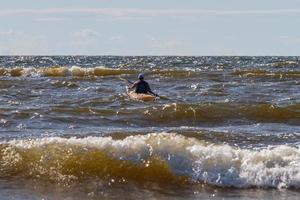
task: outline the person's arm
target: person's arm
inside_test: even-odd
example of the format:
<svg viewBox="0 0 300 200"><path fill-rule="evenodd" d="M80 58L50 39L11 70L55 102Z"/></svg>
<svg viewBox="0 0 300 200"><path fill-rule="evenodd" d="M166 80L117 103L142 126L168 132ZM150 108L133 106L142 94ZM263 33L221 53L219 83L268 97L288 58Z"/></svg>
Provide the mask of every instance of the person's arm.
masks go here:
<svg viewBox="0 0 300 200"><path fill-rule="evenodd" d="M152 91L148 83L147 84L147 92L148 92L154 95L154 96L158 96L156 93L152 92Z"/></svg>
<svg viewBox="0 0 300 200"><path fill-rule="evenodd" d="M137 86L137 82L134 82L130 87L129 85L129 89L132 89L136 87Z"/></svg>

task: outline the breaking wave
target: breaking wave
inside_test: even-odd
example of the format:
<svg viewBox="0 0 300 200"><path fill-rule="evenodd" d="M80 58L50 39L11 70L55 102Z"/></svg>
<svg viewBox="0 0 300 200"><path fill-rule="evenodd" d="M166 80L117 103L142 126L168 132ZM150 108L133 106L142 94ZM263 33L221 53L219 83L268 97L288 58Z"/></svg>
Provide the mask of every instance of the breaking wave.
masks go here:
<svg viewBox="0 0 300 200"><path fill-rule="evenodd" d="M9 76L14 77L27 76L31 77L32 76L57 77L66 77L68 76L79 77L107 76L120 75L138 74L138 71L134 69L118 68L110 68L102 66L98 67L82 67L74 66L70 67L58 66L54 66L50 67L41 67L37 68L33 67L26 67L4 68L0 68L0 76ZM183 70L176 70L172 69L170 70L154 69L150 71L145 70L147 74L162 76L173 77L177 78L184 77L188 77L200 75L194 70L189 69Z"/></svg>
<svg viewBox="0 0 300 200"><path fill-rule="evenodd" d="M292 188L300 188L300 152L299 147L293 147L284 145L259 149L242 149L224 144L218 145L209 143L177 134L163 133L151 133L153 134L129 136L123 139L115 139L111 137L96 137L74 138L49 137L37 139L12 140L0 143L0 178L20 176L30 178L44 179L48 181L61 182L77 181L96 178L103 180L122 182L134 181L139 182L154 182L168 184L189 184L202 183L215 186L244 188L253 187Z"/></svg>
<svg viewBox="0 0 300 200"><path fill-rule="evenodd" d="M0 71L0 75L5 76L11 76L15 77L22 76L37 76L56 77L60 77L73 76L77 77L94 76L107 76L112 75L133 74L137 72L135 70L123 69L118 69L102 67L84 68L75 66L71 67L55 66L52 67L36 68L25 68L21 67L11 68L1 68Z"/></svg>
<svg viewBox="0 0 300 200"><path fill-rule="evenodd" d="M281 78L295 78L300 77L300 71L281 71L283 72L278 71L274 72L263 70L247 70L243 71L236 71L231 74L234 75L246 77L264 77Z"/></svg>

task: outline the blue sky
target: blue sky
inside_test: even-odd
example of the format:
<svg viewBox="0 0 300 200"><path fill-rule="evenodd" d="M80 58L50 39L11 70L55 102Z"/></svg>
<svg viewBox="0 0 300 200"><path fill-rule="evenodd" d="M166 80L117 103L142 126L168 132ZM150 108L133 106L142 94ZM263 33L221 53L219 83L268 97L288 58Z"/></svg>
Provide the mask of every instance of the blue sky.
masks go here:
<svg viewBox="0 0 300 200"><path fill-rule="evenodd" d="M255 55L300 55L300 0L295 0L170 0L60 0L30 0L22 1L12 0L8 1L0 0L0 55L131 55Z"/></svg>

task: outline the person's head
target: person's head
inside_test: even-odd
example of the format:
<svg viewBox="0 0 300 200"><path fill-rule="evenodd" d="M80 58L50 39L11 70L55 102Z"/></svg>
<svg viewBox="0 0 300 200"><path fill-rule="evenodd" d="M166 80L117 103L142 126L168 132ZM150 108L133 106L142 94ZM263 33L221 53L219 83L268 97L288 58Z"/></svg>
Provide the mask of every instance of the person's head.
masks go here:
<svg viewBox="0 0 300 200"><path fill-rule="evenodd" d="M138 75L138 79L143 80L144 79L144 75L145 74L141 73Z"/></svg>

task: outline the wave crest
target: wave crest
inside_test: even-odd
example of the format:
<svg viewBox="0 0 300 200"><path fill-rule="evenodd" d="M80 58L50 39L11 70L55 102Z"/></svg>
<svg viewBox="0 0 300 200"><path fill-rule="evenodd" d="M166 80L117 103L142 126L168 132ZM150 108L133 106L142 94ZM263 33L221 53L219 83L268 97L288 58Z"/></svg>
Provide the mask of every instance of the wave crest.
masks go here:
<svg viewBox="0 0 300 200"><path fill-rule="evenodd" d="M300 77L300 71L285 71L279 72L281 71L273 72L272 72L264 70L238 70L232 73L232 75L234 75L246 77L264 77L281 78L295 78Z"/></svg>
<svg viewBox="0 0 300 200"><path fill-rule="evenodd" d="M24 68L20 67L14 68L4 68L0 69L0 75L3 76L10 76L14 77L25 76L36 76L57 77L61 77L72 76L79 77L100 76L120 75L125 74L133 74L138 73L134 70L124 69L118 69L102 67L85 68L81 67L73 66L74 67L52 66L54 67L34 68Z"/></svg>
<svg viewBox="0 0 300 200"><path fill-rule="evenodd" d="M166 122L178 121L179 120L191 122L191 121L216 122L222 122L225 120L231 120L236 119L241 120L245 119L249 120L269 122L287 122L299 119L300 115L299 104L295 104L286 106L279 106L271 104L265 103L259 104L255 104L225 103L210 103L194 104L176 103L172 103L157 107L152 107L143 111L145 116L153 121ZM120 114L128 114L128 111L121 111ZM137 111L130 111L135 113ZM158 109L161 112L157 112Z"/></svg>
<svg viewBox="0 0 300 200"><path fill-rule="evenodd" d="M78 180L89 178L98 178L106 180L115 180L120 182L133 181L150 181L168 184L180 183L185 184L198 182L225 187L233 187L244 188L251 187L300 188L300 151L298 147L292 147L284 145L260 150L241 149L227 145L215 145L177 134L161 133L130 136L123 139L115 139L108 137L65 138L53 137L30 140L15 140L2 143L0 157L1 177L19 175L55 181Z"/></svg>

